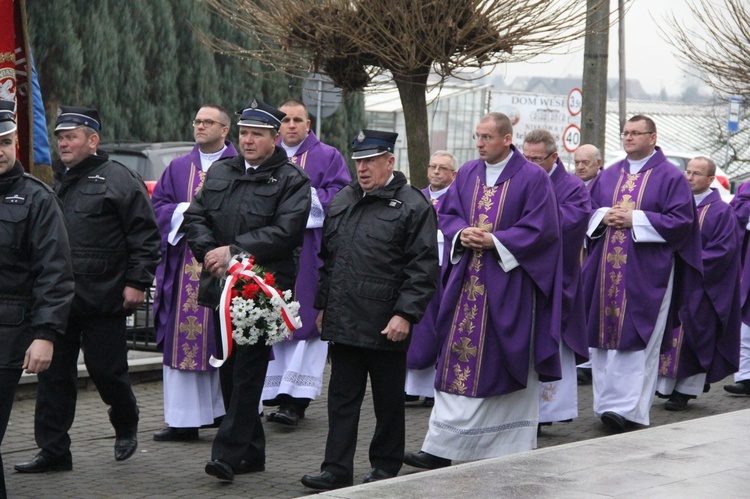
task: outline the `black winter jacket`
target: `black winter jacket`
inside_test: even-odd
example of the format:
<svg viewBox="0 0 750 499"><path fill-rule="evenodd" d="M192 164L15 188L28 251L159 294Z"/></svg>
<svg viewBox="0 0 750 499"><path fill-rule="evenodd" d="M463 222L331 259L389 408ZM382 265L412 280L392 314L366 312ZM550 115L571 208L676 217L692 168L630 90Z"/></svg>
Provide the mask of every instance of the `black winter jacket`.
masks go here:
<svg viewBox="0 0 750 499"><path fill-rule="evenodd" d="M394 172L394 178L388 185L365 196L356 180L342 189L331 202L324 226L324 235L320 255L323 261L314 308L325 310L321 339L343 344L379 350L407 351L411 336L405 341L397 342L389 341L381 332L395 314L404 318L413 325L421 319L430 300L436 289L439 271L437 241L437 223L434 209L419 190L407 184L405 176L400 172Z"/></svg>
<svg viewBox="0 0 750 499"><path fill-rule="evenodd" d="M298 257L311 204L311 186L309 177L301 168L289 162L284 150L277 146L272 156L255 170L246 171L244 157L240 155L215 162L208 171L204 185L194 198L184 216L184 222L188 243L197 260L203 262L206 254L217 247L229 246L232 254L247 253L253 255L256 263L274 273L278 290L293 290L297 272ZM198 301L203 306L215 308L220 300L222 281L203 269L201 276Z"/></svg>
<svg viewBox="0 0 750 499"><path fill-rule="evenodd" d="M71 266L68 238L59 201L50 188L40 181L25 173L21 164L17 162L9 172L0 177L0 369L10 368L21 369L25 353L34 338L55 341L64 334L69 311L73 298L74 284Z"/></svg>
<svg viewBox="0 0 750 499"><path fill-rule="evenodd" d="M99 151L68 170L59 160L53 165L56 180L55 191L62 202L71 248L72 262L75 279L75 295L71 315L111 314L123 312L123 290L127 286L143 291L152 285L155 270L160 258L160 236L154 213L145 185L138 175L122 164L109 160L106 153Z"/></svg>

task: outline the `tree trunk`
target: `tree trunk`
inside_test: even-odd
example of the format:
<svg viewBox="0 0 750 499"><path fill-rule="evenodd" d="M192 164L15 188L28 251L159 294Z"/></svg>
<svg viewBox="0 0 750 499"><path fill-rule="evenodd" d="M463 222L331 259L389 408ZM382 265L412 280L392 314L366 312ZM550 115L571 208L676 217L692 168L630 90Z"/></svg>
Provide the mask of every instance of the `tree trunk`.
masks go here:
<svg viewBox="0 0 750 499"><path fill-rule="evenodd" d="M427 175L427 167L429 162L430 150L426 96L426 87L428 72L424 70L424 74L409 76L401 76L394 78L398 90L404 113L408 154L410 183L420 189L428 186Z"/></svg>

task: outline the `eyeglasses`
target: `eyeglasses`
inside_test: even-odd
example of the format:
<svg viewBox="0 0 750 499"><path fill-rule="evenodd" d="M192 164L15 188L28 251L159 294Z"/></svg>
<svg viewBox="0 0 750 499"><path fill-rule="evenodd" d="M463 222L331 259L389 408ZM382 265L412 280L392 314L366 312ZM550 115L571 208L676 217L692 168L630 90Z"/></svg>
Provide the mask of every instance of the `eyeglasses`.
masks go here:
<svg viewBox="0 0 750 499"><path fill-rule="evenodd" d="M552 156L556 151L553 151L546 156L542 158L543 157L538 157L524 156L527 160L537 164L541 163L541 162L546 160Z"/></svg>
<svg viewBox="0 0 750 499"><path fill-rule="evenodd" d="M429 164L427 168L428 171L432 170L433 171L437 170L439 172L446 172L451 171L454 169L443 166L433 164Z"/></svg>
<svg viewBox="0 0 750 499"><path fill-rule="evenodd" d="M229 126L219 122L209 119L203 119L205 120L198 119L194 119L196 120L192 121L192 125L197 128L198 127L202 125L206 128L209 128L215 124L219 124L222 126Z"/></svg>
<svg viewBox="0 0 750 499"><path fill-rule="evenodd" d="M490 142L496 138L497 136L490 135L486 134L480 134L482 135L476 133L472 134L472 139L485 143Z"/></svg>
<svg viewBox="0 0 750 499"><path fill-rule="evenodd" d="M687 171L684 171L684 175L687 177L693 176L694 177L709 177L709 175L697 172L689 171L685 170Z"/></svg>
<svg viewBox="0 0 750 499"><path fill-rule="evenodd" d="M652 132L646 131L648 132L625 131L627 132L622 132L620 135L621 138L625 138L631 136L636 137L642 135L648 135L656 133L657 132Z"/></svg>

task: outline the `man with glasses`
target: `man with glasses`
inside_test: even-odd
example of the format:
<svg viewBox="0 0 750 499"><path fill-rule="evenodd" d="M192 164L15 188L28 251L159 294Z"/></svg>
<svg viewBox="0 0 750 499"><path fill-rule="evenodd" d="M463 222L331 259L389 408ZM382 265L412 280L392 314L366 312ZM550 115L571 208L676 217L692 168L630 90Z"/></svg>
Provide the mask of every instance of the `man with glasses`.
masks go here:
<svg viewBox="0 0 750 499"><path fill-rule="evenodd" d="M527 133L524 139L523 152L526 159L539 165L548 174L553 185L559 209L562 238L563 263L560 354L561 358L562 380L540 384L539 419L540 427L558 421L569 421L578 416L577 376L576 365L588 359L589 351L584 329L585 315L581 282L581 255L591 206L587 189L582 180L568 173L558 155L555 137L549 131L538 129Z"/></svg>
<svg viewBox="0 0 750 499"><path fill-rule="evenodd" d="M196 144L190 153L172 160L155 187L152 200L161 235L161 248L163 257L156 271L156 291L154 299L154 320L158 344L163 352L164 419L168 427L152 435L155 441L175 441L198 440L199 427L212 424L225 413L218 371L208 363L209 358L217 352L212 310L198 305L196 300L201 264L193 255L180 229L184 220L183 215L196 193L202 188L210 166L219 159L237 156L237 151L227 137L230 127L229 113L218 105L206 104L199 109L192 124Z"/></svg>
<svg viewBox="0 0 750 499"><path fill-rule="evenodd" d="M700 236L690 185L678 168L668 162L660 147L656 146L657 136L655 122L646 116L637 115L627 120L622 135L626 158L602 172L590 191L593 210L587 230L589 255L584 264L583 275L588 334L594 383L594 413L611 429L619 433L633 424L648 425L650 407L655 393L660 348L665 331L671 331L676 319L690 320L689 295L699 289L701 270Z"/></svg>
<svg viewBox="0 0 750 499"><path fill-rule="evenodd" d="M434 406L434 395L435 369L440 341L438 336L436 323L438 310L440 303L440 289L438 289L430 302L424 316L420 322L414 325L411 342L407 355L407 366L405 390L407 402L417 402L420 396L424 397L423 406L428 407ZM432 156L427 169L429 185L422 191L438 214L443 197L454 180L457 172L457 161L454 155L444 150L438 150ZM437 233L439 266L443 263L444 240L443 233L438 229Z"/></svg>
<svg viewBox="0 0 750 499"><path fill-rule="evenodd" d="M688 162L685 172L694 196L701 233L703 270L701 301L695 312L696 320L673 329L668 336L670 349L661 355L657 385L657 393L662 397L669 397L664 407L671 411L681 411L687 408L689 400L695 398L704 391L704 384L719 381L736 371L738 367L741 314L740 305L740 240L735 216L731 207L721 199L719 192L709 187L715 178L716 165L710 158L697 157Z"/></svg>
<svg viewBox="0 0 750 499"><path fill-rule="evenodd" d="M562 291L562 250L558 208L551 179L540 167L524 158L512 143L512 124L505 114L491 113L481 118L474 133L480 159L468 162L461 167L440 208L439 224L447 245L442 280L445 284L438 317L438 333L443 342L437 366L435 401L422 451L405 455L404 463L423 469L432 469L448 466L454 461L478 460L531 450L536 447L539 406L539 380L550 381L560 379L560 311Z"/></svg>

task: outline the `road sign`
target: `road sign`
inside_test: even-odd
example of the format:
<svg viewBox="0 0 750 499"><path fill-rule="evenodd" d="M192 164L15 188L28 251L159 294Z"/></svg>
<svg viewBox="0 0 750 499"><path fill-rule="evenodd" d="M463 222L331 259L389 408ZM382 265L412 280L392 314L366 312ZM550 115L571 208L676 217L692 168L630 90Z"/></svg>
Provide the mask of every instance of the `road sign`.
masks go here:
<svg viewBox="0 0 750 499"><path fill-rule="evenodd" d="M728 117L728 131L731 133L735 133L739 131L740 114L741 108L741 103L742 99L738 97L731 97L729 102Z"/></svg>
<svg viewBox="0 0 750 499"><path fill-rule="evenodd" d="M580 114L582 110L582 106L583 102L582 97L582 90L576 87L571 90L568 95L567 100L567 104L568 110L571 116L576 116Z"/></svg>
<svg viewBox="0 0 750 499"><path fill-rule="evenodd" d="M303 84L302 95L302 100L308 107L310 113L319 118L326 118L330 116L337 110L342 99L342 90L334 86L330 78L326 76L318 74L310 74Z"/></svg>
<svg viewBox="0 0 750 499"><path fill-rule="evenodd" d="M563 145L566 151L572 153L579 147L581 139L581 131L578 125L574 124L570 124L564 131L562 137Z"/></svg>

